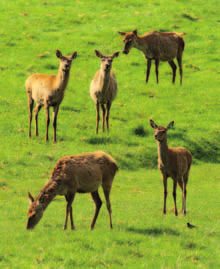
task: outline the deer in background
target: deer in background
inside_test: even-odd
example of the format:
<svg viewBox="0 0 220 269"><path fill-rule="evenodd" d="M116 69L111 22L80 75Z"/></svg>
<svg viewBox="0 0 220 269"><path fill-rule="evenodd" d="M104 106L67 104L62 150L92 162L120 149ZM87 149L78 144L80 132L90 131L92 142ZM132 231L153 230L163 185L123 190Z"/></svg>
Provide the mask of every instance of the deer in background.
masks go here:
<svg viewBox="0 0 220 269"><path fill-rule="evenodd" d="M29 192L28 194L31 204L28 210L28 220L26 229L33 229L42 217L45 210L57 195L64 195L66 199L66 215L63 230L67 229L68 216L70 216L71 229L75 229L72 214L72 204L76 193L90 193L95 204L95 213L90 228L93 229L95 225L102 203L98 191L99 186L102 185L103 190L106 201L106 204L109 215L110 223L110 228L112 228L112 218L111 216L112 212L109 198L113 180L118 168L116 161L109 155L100 151L92 153L87 153L71 156L66 156L58 160L52 172L49 180L41 190L36 199L35 200Z"/></svg>
<svg viewBox="0 0 220 269"><path fill-rule="evenodd" d="M176 217L178 214L176 203L176 192L177 184L179 185L182 191L182 210L185 216L186 212L186 196L187 192L186 188L188 181L189 174L192 161L192 156L190 152L186 148L180 147L176 147L174 148L168 147L167 140L167 131L174 125L174 121L170 122L167 127L159 126L150 118L150 123L151 127L155 129L154 137L157 141L158 157L158 167L162 175L162 179L164 188L164 198L163 213L166 214L166 209L167 187L167 180L170 176L173 180L173 188L174 210Z"/></svg>
<svg viewBox="0 0 220 269"><path fill-rule="evenodd" d="M158 82L159 65L160 61L168 62L172 69L173 75L172 83L175 83L176 71L177 67L173 60L176 57L178 62L179 67L180 77L180 84L182 84L182 73L183 75L182 66L182 56L184 49L185 44L184 40L181 35L185 33L180 34L173 32L163 32L153 31L146 34L142 36L138 36L137 30L133 30L133 32L118 32L120 35L125 36L123 53L127 55L132 47L136 48L141 51L144 55L147 62L146 81L147 83L149 78L151 66L151 61L155 60L156 81Z"/></svg>
<svg viewBox="0 0 220 269"><path fill-rule="evenodd" d="M116 78L114 74L111 70L112 64L113 59L119 56L119 51L118 51L114 53L110 56L106 56L102 54L98 50L94 50L97 57L101 58L101 66L100 70L97 71L90 85L90 94L92 99L94 100L96 108L96 134L98 134L99 123L100 117L99 112L99 108L101 105L102 113L102 130L104 133L105 125L105 121L106 123L106 127L109 132L109 118L111 105L117 94L117 83Z"/></svg>
<svg viewBox="0 0 220 269"><path fill-rule="evenodd" d="M32 114L34 103L36 101L36 106L34 111L35 119L35 135L38 136L38 114L43 105L44 106L46 117L46 133L45 140L48 141L48 129L50 121L49 111L49 107L52 106L53 108L53 128L54 132L53 137L53 142L56 143L56 138L57 118L59 107L64 97L64 93L68 83L70 72L72 60L78 56L76 51L70 56L63 56L60 50L56 50L56 55L60 62L59 70L57 75L53 75L41 74L37 73L30 76L26 81L26 89L28 97L29 115L29 131L28 136L31 137L31 130Z"/></svg>

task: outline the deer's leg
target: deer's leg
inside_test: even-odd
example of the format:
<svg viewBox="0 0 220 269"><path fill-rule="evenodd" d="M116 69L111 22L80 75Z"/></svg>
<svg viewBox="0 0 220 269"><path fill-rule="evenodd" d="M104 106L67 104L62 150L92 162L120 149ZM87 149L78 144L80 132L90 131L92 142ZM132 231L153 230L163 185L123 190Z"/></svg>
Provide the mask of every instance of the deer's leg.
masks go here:
<svg viewBox="0 0 220 269"><path fill-rule="evenodd" d="M103 185L103 189L106 201L106 204L109 216L110 226L111 230L113 228L112 223L112 213L110 199L109 199L111 187L108 187L108 188L104 186Z"/></svg>
<svg viewBox="0 0 220 269"><path fill-rule="evenodd" d="M155 58L155 65L156 79L157 84L159 81L158 77L159 73L159 64L160 60L157 58Z"/></svg>
<svg viewBox="0 0 220 269"><path fill-rule="evenodd" d="M180 83L182 86L182 77L183 73L182 66L182 52L178 52L177 57L178 65L179 65L180 79Z"/></svg>
<svg viewBox="0 0 220 269"><path fill-rule="evenodd" d="M98 130L100 117L99 112L99 103L97 100L96 107L96 134L98 134Z"/></svg>
<svg viewBox="0 0 220 269"><path fill-rule="evenodd" d="M58 104L55 108L54 106L53 115L53 132L54 130L53 138L53 142L56 143L56 135L57 121L57 117L59 109L59 108Z"/></svg>
<svg viewBox="0 0 220 269"><path fill-rule="evenodd" d="M163 175L162 178L164 190L164 199L163 210L163 214L166 214L166 206L167 192L167 177Z"/></svg>
<svg viewBox="0 0 220 269"><path fill-rule="evenodd" d="M150 73L151 65L151 60L149 59L145 60L147 61L147 65L146 78L146 84L148 82Z"/></svg>
<svg viewBox="0 0 220 269"><path fill-rule="evenodd" d="M105 106L104 104L101 104L102 114L102 129L103 133L105 129L105 115L106 111Z"/></svg>
<svg viewBox="0 0 220 269"><path fill-rule="evenodd" d="M176 71L177 67L173 60L169 61L168 62L172 69L172 70L173 77L172 80L173 85L175 83Z"/></svg>
<svg viewBox="0 0 220 269"><path fill-rule="evenodd" d="M111 106L111 102L109 101L108 100L107 105L106 116L105 117L107 129L109 132L109 119Z"/></svg>
<svg viewBox="0 0 220 269"><path fill-rule="evenodd" d="M173 192L174 206L174 212L177 217L178 213L176 202L176 193L177 185L177 181L174 180L173 183Z"/></svg>
<svg viewBox="0 0 220 269"><path fill-rule="evenodd" d="M46 120L46 131L45 140L48 141L48 129L50 122L49 108L49 104L48 106L47 101L44 106L45 110Z"/></svg>
<svg viewBox="0 0 220 269"><path fill-rule="evenodd" d="M74 194L72 193L67 193L69 194L65 195L66 201L67 201L66 210L65 222L64 223L63 229L66 230L67 228L68 215L70 214L70 218L71 228L73 230L75 229L73 220L72 211L72 203L74 199L75 195L75 192Z"/></svg>
<svg viewBox="0 0 220 269"><path fill-rule="evenodd" d="M95 204L95 208L96 206L94 216L91 224L90 227L91 230L94 229L94 228L99 212L102 205L102 202L99 195L98 190L93 192L92 191L91 195Z"/></svg>
<svg viewBox="0 0 220 269"><path fill-rule="evenodd" d="M35 120L35 135L38 136L38 114L40 110L42 107L42 105L41 104L37 104L34 110Z"/></svg>
<svg viewBox="0 0 220 269"><path fill-rule="evenodd" d="M182 197L182 211L185 216L186 213L186 200L187 192L186 188L188 180L188 172L187 174L183 176L183 182Z"/></svg>
<svg viewBox="0 0 220 269"><path fill-rule="evenodd" d="M32 95L28 95L28 99L29 113L29 130L28 137L31 137L31 129L32 115L34 103L34 101L31 96Z"/></svg>

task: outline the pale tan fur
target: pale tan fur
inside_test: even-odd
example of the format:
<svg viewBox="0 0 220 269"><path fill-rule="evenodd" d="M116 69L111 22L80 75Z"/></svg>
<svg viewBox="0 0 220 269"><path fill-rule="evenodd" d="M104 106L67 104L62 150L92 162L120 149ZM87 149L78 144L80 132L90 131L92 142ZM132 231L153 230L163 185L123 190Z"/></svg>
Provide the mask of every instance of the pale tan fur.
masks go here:
<svg viewBox="0 0 220 269"><path fill-rule="evenodd" d="M97 57L101 58L101 66L100 70L97 71L90 85L90 94L95 104L96 108L96 134L98 134L99 120L100 120L99 111L99 106L101 106L102 112L102 131L104 132L105 127L104 124L106 121L106 127L109 132L109 118L111 105L117 94L117 83L116 78L114 74L111 70L112 62L115 57L118 57L119 53L118 51L109 56L102 55L98 50L94 50Z"/></svg>
<svg viewBox="0 0 220 269"><path fill-rule="evenodd" d="M109 155L101 151L96 151L98 152L87 153L71 156L66 156L58 160L52 172L49 180L42 189L35 200L30 193L28 193L31 204L28 210L28 220L26 229L33 229L40 220L43 215L43 213L51 201L58 195L64 195L67 201L65 222L63 229L67 228L68 215L70 216L71 229L75 229L72 214L72 203L76 193L91 193L92 198L96 206L94 216L90 228L93 229L95 225L102 203L98 191L99 186L101 185L105 196L107 209L109 214L110 224L110 228L112 228L112 216L111 218L112 211L109 197L114 177L118 169L118 166L115 160Z"/></svg>
<svg viewBox="0 0 220 269"><path fill-rule="evenodd" d="M150 118L150 123L151 127L155 129L155 134L154 136L157 141L158 151L158 167L161 173L164 187L164 200L163 213L166 214L166 209L167 187L167 178L170 177L173 179L173 189L174 209L175 215L178 215L178 212L176 204L176 192L177 184L179 185L182 191L182 210L185 215L186 213L186 196L187 192L186 188L188 181L189 174L192 161L192 156L190 152L186 148L180 147L176 147L174 148L168 147L167 140L167 130L171 128L174 124L174 121L170 122L167 127L159 126Z"/></svg>
<svg viewBox="0 0 220 269"><path fill-rule="evenodd" d="M146 34L142 36L137 36L137 29L132 32L119 32L119 34L125 36L124 43L124 48L123 53L128 54L132 47L136 48L141 51L144 55L147 62L146 81L147 83L149 78L151 65L151 61L155 59L155 64L156 80L158 84L159 65L160 61L168 62L172 69L173 75L172 83L175 83L176 71L177 67L173 60L177 58L180 74L180 84L182 84L182 56L184 49L185 44L184 40L182 36L185 33L180 34L173 32L163 32L153 31Z"/></svg>
<svg viewBox="0 0 220 269"><path fill-rule="evenodd" d="M53 130L54 128L53 142L56 143L56 136L57 118L59 107L63 99L65 90L68 84L69 77L72 60L76 58L78 52L74 52L71 56L63 56L61 52L57 49L56 55L60 60L60 65L59 70L57 75L35 74L31 75L26 81L26 89L28 97L29 115L29 131L28 136L31 137L31 128L32 114L34 103L36 101L36 107L34 111L35 119L35 135L38 136L38 113L43 106L44 106L46 117L46 133L45 140L48 141L48 129L50 121L49 112L49 107L52 106L53 108Z"/></svg>

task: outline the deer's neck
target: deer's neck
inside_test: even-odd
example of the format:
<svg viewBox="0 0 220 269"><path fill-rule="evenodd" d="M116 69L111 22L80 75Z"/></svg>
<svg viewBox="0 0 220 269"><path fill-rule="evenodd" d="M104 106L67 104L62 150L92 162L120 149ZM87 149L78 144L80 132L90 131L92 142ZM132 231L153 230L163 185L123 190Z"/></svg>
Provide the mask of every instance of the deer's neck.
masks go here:
<svg viewBox="0 0 220 269"><path fill-rule="evenodd" d="M64 91L67 86L69 78L70 70L64 71L63 72L62 68L59 68L59 71L57 76L56 77L56 88L60 88L59 89Z"/></svg>
<svg viewBox="0 0 220 269"><path fill-rule="evenodd" d="M57 195L58 185L56 181L51 180L50 179L42 189L39 194L37 198L41 204L44 210L45 210L50 203L55 197Z"/></svg>
<svg viewBox="0 0 220 269"><path fill-rule="evenodd" d="M106 88L107 90L109 85L111 74L111 70L108 71L100 70L100 84L103 91L105 91Z"/></svg>
<svg viewBox="0 0 220 269"><path fill-rule="evenodd" d="M138 36L134 41L134 45L133 46L137 49L143 51L141 52L145 52L147 44L145 43L143 38Z"/></svg>
<svg viewBox="0 0 220 269"><path fill-rule="evenodd" d="M157 141L158 155L158 162L164 166L167 166L169 164L169 160L168 149L167 139L166 138L161 141Z"/></svg>

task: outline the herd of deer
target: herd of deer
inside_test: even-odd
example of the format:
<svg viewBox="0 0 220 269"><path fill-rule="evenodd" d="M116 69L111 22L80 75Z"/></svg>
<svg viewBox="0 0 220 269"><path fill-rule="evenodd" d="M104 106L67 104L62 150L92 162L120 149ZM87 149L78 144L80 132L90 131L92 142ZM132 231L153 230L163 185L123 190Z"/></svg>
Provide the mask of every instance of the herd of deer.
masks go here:
<svg viewBox="0 0 220 269"><path fill-rule="evenodd" d="M71 230L75 228L72 213L72 204L76 193L90 193L95 204L95 210L90 229L94 228L102 203L98 191L99 186L102 186L106 202L107 209L109 214L110 228L112 228L112 215L110 200L110 193L114 177L118 169L116 161L109 155L101 151L90 153L85 153L78 155L70 156L66 156L58 160L52 172L49 180L41 190L36 199L29 193L28 194L31 204L28 210L28 216L27 229L33 229L43 216L44 211L56 195L64 195L67 203L66 208L66 215L63 229L66 229L69 215L70 217ZM54 131L53 140L56 144L56 136L57 118L59 107L63 99L65 90L68 83L72 61L78 56L76 51L69 56L63 56L61 51L57 50L56 55L60 61L60 67L57 75L34 74L27 79L26 84L26 89L28 97L29 113L29 137L31 137L31 128L32 114L34 102L36 102L36 107L34 111L35 121L35 135L38 136L38 113L44 105L46 117L46 141L48 141L48 129L50 121L49 112L49 107L53 106L53 129ZM175 83L176 71L177 67L173 60L177 58L180 74L180 84L182 84L182 56L184 48L184 40L181 35L173 32L160 32L154 31L138 37L137 30L130 32L119 32L120 35L125 36L123 53L128 54L132 47L136 48L142 51L147 61L146 82L148 82L152 60L155 60L156 80L158 84L158 69L160 61L167 61L172 69L173 75L172 82ZM154 137L157 141L158 155L158 166L162 175L164 190L164 198L163 213L166 214L167 182L168 177L173 178L173 189L174 209L175 215L179 215L176 204L176 189L178 184L182 191L182 208L183 214L186 214L186 190L192 159L191 153L186 149L182 147L170 148L167 143L167 131L173 126L174 121L170 122L167 127L159 126L150 118L150 125L155 131ZM100 105L102 110L102 130L104 133L105 127L109 130L109 115L112 102L115 98L117 93L117 83L116 78L111 69L113 59L119 56L119 51L116 52L109 56L104 55L99 51L95 49L95 55L101 59L101 68L96 73L90 85L90 94L95 103L96 111L96 134L98 134L99 121L100 119L99 111Z"/></svg>

